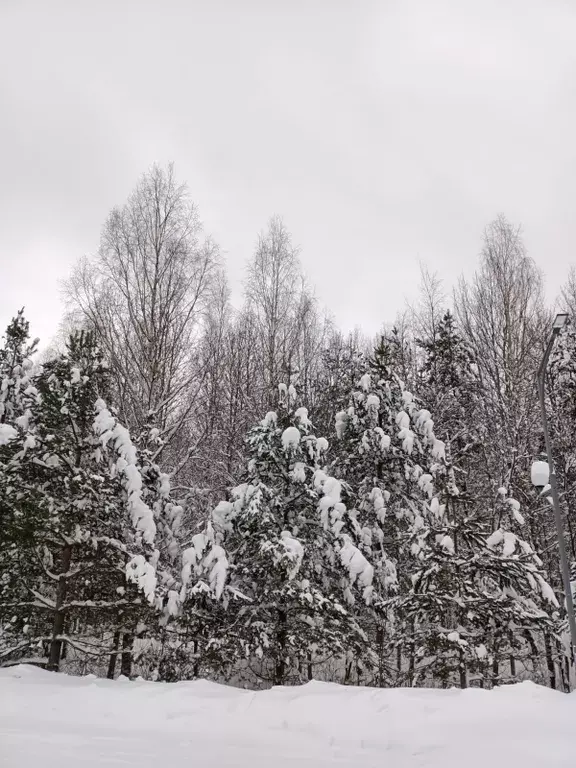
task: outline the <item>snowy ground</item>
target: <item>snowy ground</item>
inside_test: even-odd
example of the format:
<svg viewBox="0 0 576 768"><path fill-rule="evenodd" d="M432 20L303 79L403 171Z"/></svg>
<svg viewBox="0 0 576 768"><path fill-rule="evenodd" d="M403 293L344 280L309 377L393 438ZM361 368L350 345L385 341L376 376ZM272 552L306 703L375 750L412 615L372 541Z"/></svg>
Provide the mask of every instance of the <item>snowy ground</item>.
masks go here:
<svg viewBox="0 0 576 768"><path fill-rule="evenodd" d="M112 765L127 768L228 768L265 768L347 766L351 768L423 766L434 768L556 767L576 765L576 695L568 696L526 683L489 692L477 690L457 691L359 689L321 683L254 693L204 682L161 684L66 677L23 666L0 671L0 765L4 768L93 768Z"/></svg>

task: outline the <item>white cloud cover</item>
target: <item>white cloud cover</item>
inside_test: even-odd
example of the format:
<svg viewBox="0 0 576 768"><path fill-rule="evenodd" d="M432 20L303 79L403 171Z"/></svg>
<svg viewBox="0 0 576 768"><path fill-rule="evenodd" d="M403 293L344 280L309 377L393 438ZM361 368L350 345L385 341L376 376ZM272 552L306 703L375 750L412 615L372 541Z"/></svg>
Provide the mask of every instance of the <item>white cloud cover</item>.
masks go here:
<svg viewBox="0 0 576 768"><path fill-rule="evenodd" d="M89 3L3 0L0 18L5 35L0 53L0 146L2 150L0 257L1 284L0 319L2 326L25 303L34 333L46 340L55 331L61 310L58 285L78 256L96 249L101 226L110 208L124 200L139 176L154 161L175 161L177 177L187 181L205 223L225 251L233 286L239 292L243 266L269 216L280 212L301 249L304 266L321 297L344 327L360 325L371 331L392 318L415 288L420 259L451 282L460 271L473 271L484 226L500 211L523 226L529 252L546 271L550 298L555 294L573 257L576 147L576 6L566 0L417 0L398 2L319 0L145 2L141 0Z"/></svg>

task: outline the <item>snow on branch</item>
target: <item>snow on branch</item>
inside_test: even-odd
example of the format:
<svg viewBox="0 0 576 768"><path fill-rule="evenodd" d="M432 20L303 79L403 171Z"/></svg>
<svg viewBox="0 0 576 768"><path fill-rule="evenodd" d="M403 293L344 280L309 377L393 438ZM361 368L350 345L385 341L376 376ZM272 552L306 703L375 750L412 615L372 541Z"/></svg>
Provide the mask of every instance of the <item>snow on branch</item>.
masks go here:
<svg viewBox="0 0 576 768"><path fill-rule="evenodd" d="M301 436L300 432L298 428L294 426L289 426L291 427L286 428L282 434L282 438L281 438L284 451L288 451L293 450L298 446L300 442Z"/></svg>
<svg viewBox="0 0 576 768"><path fill-rule="evenodd" d="M343 543L339 553L340 559L343 565L348 571L351 584L354 585L357 581L360 586L364 587L363 596L367 604L370 604L373 594L373 589L372 585L374 576L374 569L362 553L353 543L349 536L345 535L342 537Z"/></svg>
<svg viewBox="0 0 576 768"><path fill-rule="evenodd" d="M14 427L8 424L0 424L0 445L6 445L16 438L18 433Z"/></svg>
<svg viewBox="0 0 576 768"><path fill-rule="evenodd" d="M144 594L149 603L153 603L157 584L157 578L155 569L151 563L146 560L144 556L139 554L134 556L126 566L126 576L128 580L136 585Z"/></svg>
<svg viewBox="0 0 576 768"><path fill-rule="evenodd" d="M97 413L93 426L103 448L107 448L108 444L112 443L119 456L116 465L123 478L123 482L128 498L128 502L133 526L140 535L145 543L153 545L156 533L156 528L153 512L144 501L142 497L143 480L138 465L137 450L131 439L129 432L110 412L102 399L97 399L95 406Z"/></svg>
<svg viewBox="0 0 576 768"><path fill-rule="evenodd" d="M192 546L184 550L182 554L182 561L183 565L181 574L182 582L182 588L180 594L180 601L183 602L193 574L200 580L205 576L209 587L215 598L219 601L224 590L229 568L228 558L223 547L215 543L214 532L212 525L208 524L204 532L198 533L192 537Z"/></svg>

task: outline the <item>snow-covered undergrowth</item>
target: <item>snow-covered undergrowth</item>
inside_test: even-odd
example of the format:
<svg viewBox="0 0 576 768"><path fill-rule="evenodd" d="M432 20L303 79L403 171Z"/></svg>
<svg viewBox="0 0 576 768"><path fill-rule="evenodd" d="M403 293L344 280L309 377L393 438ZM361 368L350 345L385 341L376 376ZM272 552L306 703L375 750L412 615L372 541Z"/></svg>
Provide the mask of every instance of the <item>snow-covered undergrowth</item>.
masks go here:
<svg viewBox="0 0 576 768"><path fill-rule="evenodd" d="M358 688L315 682L302 687L278 688L257 693L203 682L168 684L76 678L22 666L0 671L0 764L5 768L93 768L112 765L130 768L197 766L204 768L264 768L346 766L357 768L380 767L475 768L519 766L526 768L573 766L575 762L573 726L576 715L576 698L528 683L491 690L378 689Z"/></svg>

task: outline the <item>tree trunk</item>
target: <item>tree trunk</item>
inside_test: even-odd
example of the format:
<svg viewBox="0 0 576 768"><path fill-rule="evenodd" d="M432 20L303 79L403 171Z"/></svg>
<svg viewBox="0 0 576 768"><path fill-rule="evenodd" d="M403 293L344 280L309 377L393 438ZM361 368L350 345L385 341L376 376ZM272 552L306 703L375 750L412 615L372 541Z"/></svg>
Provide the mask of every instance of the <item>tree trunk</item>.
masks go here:
<svg viewBox="0 0 576 768"><path fill-rule="evenodd" d="M493 688L499 685L500 680L499 673L499 660L497 655L497 651L495 649L494 656L492 666L492 686Z"/></svg>
<svg viewBox="0 0 576 768"><path fill-rule="evenodd" d="M532 631L526 630L524 634L530 647L531 651L532 670L533 674L535 673L537 664L540 658L540 653L532 634Z"/></svg>
<svg viewBox="0 0 576 768"><path fill-rule="evenodd" d="M516 677L516 660L514 654L513 647L512 642L513 644L513 636L511 632L509 634L509 638L511 650L509 661L510 665L510 674L513 679Z"/></svg>
<svg viewBox="0 0 576 768"><path fill-rule="evenodd" d="M415 678L415 636L414 638L415 626L413 621L411 627L411 633L409 641L409 656L408 675L408 679L409 687L413 687Z"/></svg>
<svg viewBox="0 0 576 768"><path fill-rule="evenodd" d="M569 657L563 653L562 658L561 666L563 677L563 687L565 692L570 692L571 688L571 663Z"/></svg>
<svg viewBox="0 0 576 768"><path fill-rule="evenodd" d="M278 622L277 637L279 649L279 656L276 661L274 681L274 685L284 685L286 674L286 659L285 654L287 634L287 615L285 610L278 610Z"/></svg>
<svg viewBox="0 0 576 768"><path fill-rule="evenodd" d="M62 647L62 637L66 614L61 609L65 602L66 598L68 583L68 579L67 574L70 568L72 549L71 545L67 545L63 547L61 554L61 570L58 581L52 630L52 634L49 651L49 657L47 669L51 671L58 671L61 657Z"/></svg>
<svg viewBox="0 0 576 768"><path fill-rule="evenodd" d="M346 685L350 682L351 675L352 669L352 665L353 663L351 659L345 663L345 672L343 684Z"/></svg>
<svg viewBox="0 0 576 768"><path fill-rule="evenodd" d="M132 674L132 658L133 642L134 638L132 633L124 633L122 637L121 669L121 675L130 678Z"/></svg>
<svg viewBox="0 0 576 768"><path fill-rule="evenodd" d="M110 654L108 667L107 674L107 679L114 679L117 658L120 641L120 631L115 631L113 638L113 646L112 651Z"/></svg>
<svg viewBox="0 0 576 768"><path fill-rule="evenodd" d="M200 656L199 658L200 651L200 647L198 639L194 637L193 646L193 650L195 659L193 667L193 675L194 679L198 678L200 674Z"/></svg>
<svg viewBox="0 0 576 768"><path fill-rule="evenodd" d="M460 686L462 690L468 687L467 674L466 664L465 662L464 653L461 648L460 651L459 671L460 679Z"/></svg>
<svg viewBox="0 0 576 768"><path fill-rule="evenodd" d="M568 512L565 517L567 526L568 528L572 559L576 559L576 545L574 532L572 522L573 516L571 507L573 507L569 500L568 505Z"/></svg>
<svg viewBox="0 0 576 768"><path fill-rule="evenodd" d="M556 670L552 652L552 646L550 636L548 632L545 632L544 635L546 660L548 672L550 687L555 690L557 687L556 674Z"/></svg>
<svg viewBox="0 0 576 768"><path fill-rule="evenodd" d="M383 661L384 653L384 629L378 626L376 634L376 639L378 651L378 687L384 687L384 665Z"/></svg>

